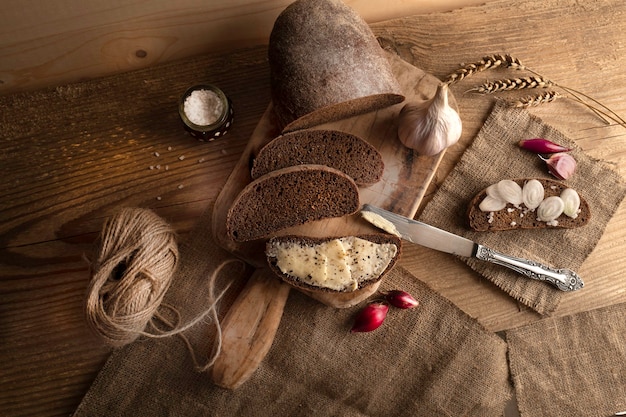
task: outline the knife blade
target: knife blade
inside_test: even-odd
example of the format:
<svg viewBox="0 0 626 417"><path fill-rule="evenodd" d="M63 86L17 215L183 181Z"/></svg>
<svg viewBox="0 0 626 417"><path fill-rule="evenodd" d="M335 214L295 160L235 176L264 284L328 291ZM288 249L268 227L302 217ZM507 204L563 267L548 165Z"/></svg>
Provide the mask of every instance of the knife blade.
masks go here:
<svg viewBox="0 0 626 417"><path fill-rule="evenodd" d="M548 283L563 291L574 291L582 288L584 284L580 276L575 272L568 269L556 268L534 261L508 255L494 250L463 237L435 227L365 203L360 212L362 217L375 226L389 233L394 234L410 242L451 254L464 257L471 257L509 268L529 278Z"/></svg>

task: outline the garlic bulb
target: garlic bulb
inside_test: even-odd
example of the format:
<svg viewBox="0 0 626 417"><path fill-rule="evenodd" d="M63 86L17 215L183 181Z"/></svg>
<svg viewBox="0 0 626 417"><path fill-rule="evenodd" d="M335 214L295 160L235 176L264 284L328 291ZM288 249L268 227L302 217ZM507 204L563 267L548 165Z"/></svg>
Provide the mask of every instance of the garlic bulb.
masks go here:
<svg viewBox="0 0 626 417"><path fill-rule="evenodd" d="M419 103L412 102L405 105L400 112L398 123L398 136L400 140L406 147L416 150L419 154L429 156L436 155L459 140L462 130L462 123L458 113L448 103L448 86L443 84L438 86L437 90L433 98Z"/></svg>

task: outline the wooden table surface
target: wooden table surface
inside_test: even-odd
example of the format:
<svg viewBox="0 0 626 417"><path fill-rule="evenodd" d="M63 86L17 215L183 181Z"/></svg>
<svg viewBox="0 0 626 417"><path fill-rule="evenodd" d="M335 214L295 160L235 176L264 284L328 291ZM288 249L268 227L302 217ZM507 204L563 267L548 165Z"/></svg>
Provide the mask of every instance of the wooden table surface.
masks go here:
<svg viewBox="0 0 626 417"><path fill-rule="evenodd" d="M86 328L82 307L90 272L83 256L90 251L105 218L124 206L150 207L172 224L183 239L206 207L215 200L269 101L268 72L264 45L189 59L116 76L26 93L0 96L0 356L0 416L59 416L72 414L110 352ZM577 1L573 0L533 0L525 1L495 1L450 12L414 16L372 24L375 33L404 59L441 78L463 64L493 53L507 52L520 59L530 68L561 84L585 92L626 118L626 3L620 0ZM494 332L508 329L541 319L448 255L406 244L401 264ZM623 203L608 225L605 234L579 272L590 284L582 291L566 295L556 315L566 315L624 301L626 286L626 259L623 255L626 239L626 208ZM626 127L604 125L589 110L569 100L563 100L530 110L566 134L591 155L610 162L621 175L626 177ZM232 99L236 110L235 126L225 138L212 143L197 143L181 129L176 111L176 100L189 84L209 80L221 86ZM464 125L462 140L447 152L429 194L440 184L483 124L494 98L464 92L486 77L500 77L492 72L453 86Z"/></svg>

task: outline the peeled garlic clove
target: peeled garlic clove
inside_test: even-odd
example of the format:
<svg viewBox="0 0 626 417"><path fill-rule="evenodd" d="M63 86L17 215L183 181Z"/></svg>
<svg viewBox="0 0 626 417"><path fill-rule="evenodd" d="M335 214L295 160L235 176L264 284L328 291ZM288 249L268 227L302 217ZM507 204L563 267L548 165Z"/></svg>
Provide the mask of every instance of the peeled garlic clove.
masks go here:
<svg viewBox="0 0 626 417"><path fill-rule="evenodd" d="M501 210L506 207L506 201L487 195L481 202L479 205L479 209L484 212L493 212Z"/></svg>
<svg viewBox="0 0 626 417"><path fill-rule="evenodd" d="M537 218L539 221L550 222L555 220L563 213L565 205L564 201L558 196L552 196L543 200L537 209Z"/></svg>
<svg viewBox="0 0 626 417"><path fill-rule="evenodd" d="M549 172L556 177L562 180L565 180L572 176L575 171L577 165L576 161L570 154L562 152L551 155L547 160L545 160L548 167Z"/></svg>
<svg viewBox="0 0 626 417"><path fill-rule="evenodd" d="M544 189L542 185L539 181L535 179L531 179L525 183L522 192L523 204L529 209L534 209L538 207L543 200L545 193Z"/></svg>
<svg viewBox="0 0 626 417"><path fill-rule="evenodd" d="M560 197L564 202L564 208L563 213L570 217L574 219L578 217L578 212L580 205L580 198L577 192L570 188L566 188L568 189L563 190Z"/></svg>
<svg viewBox="0 0 626 417"><path fill-rule="evenodd" d="M462 127L460 116L448 103L448 85L439 85L433 99L418 103L408 103L402 108L398 117L398 136L401 142L407 147L416 150L420 155L432 156L437 154L458 141L461 135Z"/></svg>
<svg viewBox="0 0 626 417"><path fill-rule="evenodd" d="M523 195L522 188L515 181L511 180L502 180L497 183L497 193L501 199L518 207L523 201Z"/></svg>
<svg viewBox="0 0 626 417"><path fill-rule="evenodd" d="M493 197L494 199L498 199L502 200L502 199L498 192L498 184L496 183L497 184L493 184L486 188L486 194L489 196Z"/></svg>

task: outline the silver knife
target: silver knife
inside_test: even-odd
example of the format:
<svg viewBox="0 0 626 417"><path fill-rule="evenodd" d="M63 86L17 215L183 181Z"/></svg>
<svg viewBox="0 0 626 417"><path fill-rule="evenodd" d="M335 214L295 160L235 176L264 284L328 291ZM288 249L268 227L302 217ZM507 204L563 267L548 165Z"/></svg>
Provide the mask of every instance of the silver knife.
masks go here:
<svg viewBox="0 0 626 417"><path fill-rule="evenodd" d="M538 262L512 256L501 253L465 238L435 227L394 213L365 203L361 210L362 217L375 226L389 233L394 234L406 240L426 247L464 257L472 257L509 268L529 278L549 283L563 291L573 291L583 288L583 282L578 274L568 269L559 269L544 265Z"/></svg>

